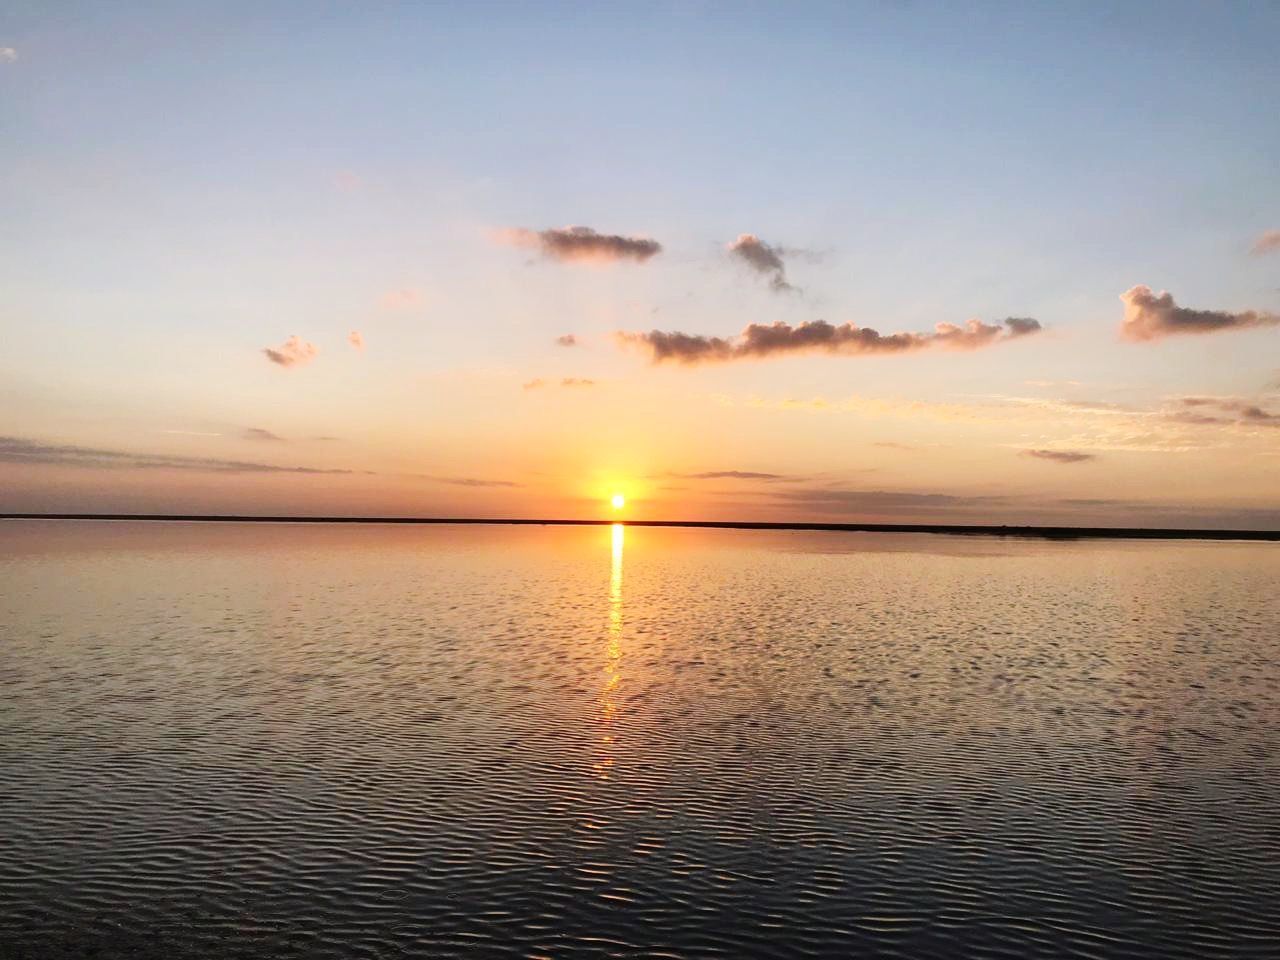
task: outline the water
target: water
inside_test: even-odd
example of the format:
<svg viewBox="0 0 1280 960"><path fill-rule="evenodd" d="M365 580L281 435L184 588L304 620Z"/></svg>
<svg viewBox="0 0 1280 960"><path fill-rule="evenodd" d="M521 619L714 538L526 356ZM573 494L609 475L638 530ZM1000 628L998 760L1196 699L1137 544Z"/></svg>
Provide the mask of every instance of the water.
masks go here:
<svg viewBox="0 0 1280 960"><path fill-rule="evenodd" d="M364 528L0 522L0 957L139 957L1276 957L1280 932L1280 547L1268 544L999 541L928 536L595 528Z"/></svg>

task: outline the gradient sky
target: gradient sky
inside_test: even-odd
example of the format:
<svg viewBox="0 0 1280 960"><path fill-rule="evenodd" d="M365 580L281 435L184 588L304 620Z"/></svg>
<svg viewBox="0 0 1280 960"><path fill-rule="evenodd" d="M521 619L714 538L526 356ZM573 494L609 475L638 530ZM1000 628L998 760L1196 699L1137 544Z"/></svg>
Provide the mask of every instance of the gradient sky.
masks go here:
<svg viewBox="0 0 1280 960"><path fill-rule="evenodd" d="M8 3L0 14L0 510L607 517L611 492L625 492L628 517L1280 526L1280 57L1280 3L1024 4L326 4ZM727 341L654 363L652 330ZM857 329L814 344L814 321L918 336L869 349ZM994 325L956 350L936 323ZM773 325L769 347L738 336L749 324ZM1042 329L1014 337L1007 317L1036 319ZM600 232L570 250L569 225Z"/></svg>

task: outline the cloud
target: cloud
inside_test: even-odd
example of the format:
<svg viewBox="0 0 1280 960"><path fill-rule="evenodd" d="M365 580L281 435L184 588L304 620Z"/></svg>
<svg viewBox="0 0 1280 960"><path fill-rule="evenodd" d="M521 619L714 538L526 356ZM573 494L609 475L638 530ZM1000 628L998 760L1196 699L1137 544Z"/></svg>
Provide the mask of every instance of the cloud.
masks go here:
<svg viewBox="0 0 1280 960"><path fill-rule="evenodd" d="M736 240L727 245L728 254L740 260L756 272L769 278L770 287L777 292L792 292L796 290L786 279L785 264L782 258L786 252L784 248L771 246L753 234L741 234Z"/></svg>
<svg viewBox="0 0 1280 960"><path fill-rule="evenodd" d="M757 480L769 482L793 482L800 479L772 473L736 470L726 470L722 471L712 471L697 473L667 473L666 476L676 479L693 480L716 480L723 479L746 480Z"/></svg>
<svg viewBox="0 0 1280 960"><path fill-rule="evenodd" d="M266 463L140 453L66 445L50 444L14 437L0 437L0 462L91 467L127 467L200 471L220 473L281 473L327 475L348 475L357 472L344 469L328 469L298 466L294 467Z"/></svg>
<svg viewBox="0 0 1280 960"><path fill-rule="evenodd" d="M833 489L805 489L790 491L778 491L771 496L792 504L799 504L818 512L847 514L852 513L869 514L944 510L950 512L977 509L989 510L991 506L1005 503L1006 497L973 495L975 496L900 491Z"/></svg>
<svg viewBox="0 0 1280 960"><path fill-rule="evenodd" d="M469 477L459 477L424 475L419 475L423 479L438 483L459 486L477 488L515 488L523 485L517 482L502 480L493 480Z"/></svg>
<svg viewBox="0 0 1280 960"><path fill-rule="evenodd" d="M1157 297L1148 286L1138 285L1123 293L1120 298L1124 304L1124 317L1120 331L1122 338L1134 342L1157 340L1166 336L1182 334L1205 334L1228 330L1280 325L1280 315L1249 310L1237 313L1222 311L1188 309L1176 305L1170 293L1162 291Z"/></svg>
<svg viewBox="0 0 1280 960"><path fill-rule="evenodd" d="M558 336L555 341L557 345L564 347L570 347L577 346L579 342L575 335L571 333Z"/></svg>
<svg viewBox="0 0 1280 960"><path fill-rule="evenodd" d="M1095 454L1074 451L1039 449L1029 449L1023 451L1023 456L1064 464L1081 463L1097 459Z"/></svg>
<svg viewBox="0 0 1280 960"><path fill-rule="evenodd" d="M17 61L18 57L18 53L16 49L12 47L0 47L0 63L12 63Z"/></svg>
<svg viewBox="0 0 1280 960"><path fill-rule="evenodd" d="M318 352L317 347L295 335L286 340L279 348L265 348L263 352L271 362L286 367L305 365L313 360Z"/></svg>
<svg viewBox="0 0 1280 960"><path fill-rule="evenodd" d="M1280 230L1267 230L1260 235L1251 248L1251 253L1256 256L1264 255L1271 253L1280 252Z"/></svg>
<svg viewBox="0 0 1280 960"><path fill-rule="evenodd" d="M589 227L569 226L538 231L519 228L511 228L499 231L497 237L499 242L515 246L537 249L544 257L562 262L573 262L606 264L627 260L642 263L661 252L663 246L654 239L601 234Z"/></svg>
<svg viewBox="0 0 1280 960"><path fill-rule="evenodd" d="M1184 407L1197 408L1211 408L1222 412L1237 414L1236 418L1226 418L1202 414L1188 413L1181 414L1182 422L1215 423L1238 423L1276 427L1280 427L1280 413L1269 412L1254 402L1230 397L1189 396L1181 398L1181 403Z"/></svg>
<svg viewBox="0 0 1280 960"><path fill-rule="evenodd" d="M584 378L567 377L561 379L558 385L564 388L579 388L592 387L596 385L596 381ZM529 391L543 388L552 384L542 378L535 378L522 384L522 389Z"/></svg>
<svg viewBox="0 0 1280 960"><path fill-rule="evenodd" d="M401 288L386 292L380 299L379 304L383 310L406 310L421 307L426 300L422 291L416 288Z"/></svg>
<svg viewBox="0 0 1280 960"><path fill-rule="evenodd" d="M769 357L797 353L823 353L841 355L906 352L938 345L951 349L975 349L1037 333L1041 328L1039 322L1029 318L1007 318L1002 324L986 324L972 318L962 326L949 323L938 323L933 333L898 333L884 336L872 328L860 328L848 323L836 326L822 320L801 323L797 327L780 321L770 325L750 324L735 338L722 338L654 330L648 333L619 332L616 336L624 346L636 346L648 351L652 362L658 364L669 361L688 365Z"/></svg>
<svg viewBox="0 0 1280 960"><path fill-rule="evenodd" d="M348 343L355 349L362 352L365 348L365 342L363 336L359 330L353 330L349 332L347 339Z"/></svg>
<svg viewBox="0 0 1280 960"><path fill-rule="evenodd" d="M244 430L243 437L247 439L276 442L286 442L284 438L266 429L254 427L251 427Z"/></svg>

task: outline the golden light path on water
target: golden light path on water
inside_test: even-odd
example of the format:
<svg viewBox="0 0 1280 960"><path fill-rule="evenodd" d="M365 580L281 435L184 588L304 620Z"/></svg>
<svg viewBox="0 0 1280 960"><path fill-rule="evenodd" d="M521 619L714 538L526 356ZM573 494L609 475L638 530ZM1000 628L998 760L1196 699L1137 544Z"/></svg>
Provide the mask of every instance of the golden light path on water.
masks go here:
<svg viewBox="0 0 1280 960"><path fill-rule="evenodd" d="M625 525L616 522L611 528L611 569L609 589L609 618L606 638L603 685L601 692L602 756L594 768L601 779L608 779L614 760L614 748L616 741L614 726L619 709L615 696L621 681L622 635L623 621L622 598L623 553L625 538Z"/></svg>

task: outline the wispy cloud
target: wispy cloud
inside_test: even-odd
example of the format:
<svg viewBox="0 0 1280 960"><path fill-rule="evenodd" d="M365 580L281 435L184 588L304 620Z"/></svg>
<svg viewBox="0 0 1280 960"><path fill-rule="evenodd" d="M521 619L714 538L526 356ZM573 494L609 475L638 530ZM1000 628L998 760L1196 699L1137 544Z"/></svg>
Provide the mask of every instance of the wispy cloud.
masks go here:
<svg viewBox="0 0 1280 960"><path fill-rule="evenodd" d="M1029 449L1023 451L1022 455L1031 458L1039 459L1062 464L1073 464L1087 462L1097 459L1097 455L1078 451L1045 449Z"/></svg>
<svg viewBox="0 0 1280 960"><path fill-rule="evenodd" d="M596 385L596 381L585 378L566 377L558 381L559 386L565 388L581 388L592 387ZM521 388L527 391L539 389L557 384L552 381L548 381L542 378L536 378L523 383Z"/></svg>
<svg viewBox="0 0 1280 960"><path fill-rule="evenodd" d="M355 349L362 352L365 348L365 341L361 332L357 330L353 330L349 332L347 339L349 344Z"/></svg>
<svg viewBox="0 0 1280 960"><path fill-rule="evenodd" d="M1158 340L1170 335L1203 334L1232 330L1280 325L1280 315L1250 310L1236 313L1226 311L1190 309L1178 306L1168 292L1163 291L1157 296L1148 286L1138 285L1125 292L1120 298L1124 304L1124 316L1120 331L1122 338L1134 342Z"/></svg>
<svg viewBox="0 0 1280 960"><path fill-rule="evenodd" d="M765 358L790 354L815 353L850 355L905 352L936 346L960 350L971 350L1033 334L1042 329L1035 319L1010 317L999 324L987 324L973 318L962 325L939 322L932 333L899 333L884 335L873 329L847 323L837 326L821 320L792 325L779 321L770 325L750 324L734 339L655 330L647 333L619 332L616 336L621 344L645 349L653 363L674 362L687 365Z"/></svg>
<svg viewBox="0 0 1280 960"><path fill-rule="evenodd" d="M406 287L388 291L379 299L379 305L382 309L391 311L402 310L408 310L420 307L425 303L425 297L422 291L416 288Z"/></svg>
<svg viewBox="0 0 1280 960"><path fill-rule="evenodd" d="M573 347L579 344L577 337L573 334L569 333L560 336L556 338L555 343L562 347Z"/></svg>
<svg viewBox="0 0 1280 960"><path fill-rule="evenodd" d="M515 488L523 485L513 481L466 477L427 475L417 475L422 479L441 484L474 488Z"/></svg>
<svg viewBox="0 0 1280 960"><path fill-rule="evenodd" d="M318 349L312 344L295 335L286 340L279 348L264 348L263 352L271 362L286 367L299 366L304 365L312 361L318 353Z"/></svg>
<svg viewBox="0 0 1280 960"><path fill-rule="evenodd" d="M741 234L736 240L727 245L728 253L758 273L767 277L771 288L778 292L793 292L797 289L787 281L784 259L785 249L767 244L754 234Z"/></svg>
<svg viewBox="0 0 1280 960"><path fill-rule="evenodd" d="M1251 248L1251 253L1256 256L1272 253L1280 252L1280 230L1267 230L1260 235Z"/></svg>
<svg viewBox="0 0 1280 960"><path fill-rule="evenodd" d="M685 473L669 472L664 475L672 479L693 480L748 480L770 482L795 482L803 479L774 473L738 470L723 470L694 473Z"/></svg>
<svg viewBox="0 0 1280 960"><path fill-rule="evenodd" d="M273 442L285 442L285 438L263 428L253 427L244 429L243 436L246 439Z"/></svg>
<svg viewBox="0 0 1280 960"><path fill-rule="evenodd" d="M1253 401L1229 397L1189 396L1181 398L1181 403L1184 407L1195 408L1210 408L1226 413L1235 414L1235 418L1206 418L1204 422L1239 422L1244 424L1280 427L1280 413L1269 412Z"/></svg>
<svg viewBox="0 0 1280 960"><path fill-rule="evenodd" d="M230 473L275 473L333 475L347 475L357 472L352 470L280 465L267 463L132 452L47 443L15 437L0 437L0 462L90 467L126 467Z"/></svg>
<svg viewBox="0 0 1280 960"><path fill-rule="evenodd" d="M12 63L18 61L18 53L15 47L4 46L6 47L0 47L0 63Z"/></svg>
<svg viewBox="0 0 1280 960"><path fill-rule="evenodd" d="M662 251L661 243L649 238L599 233L591 228L580 225L536 231L520 228L509 228L498 231L496 237L499 242L538 250L544 257L562 262L609 264L625 260L643 263Z"/></svg>

